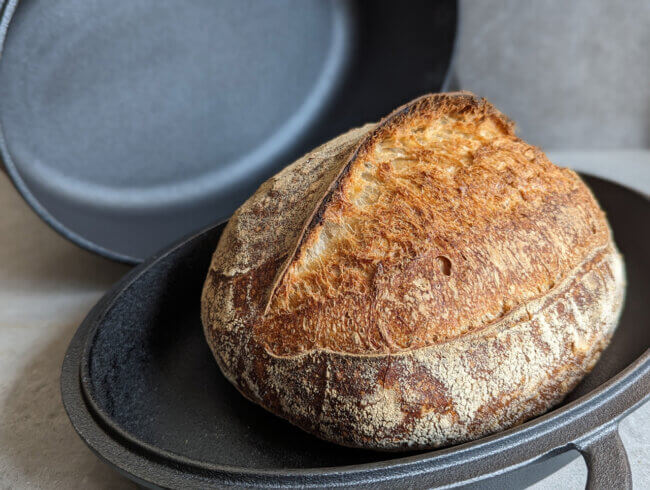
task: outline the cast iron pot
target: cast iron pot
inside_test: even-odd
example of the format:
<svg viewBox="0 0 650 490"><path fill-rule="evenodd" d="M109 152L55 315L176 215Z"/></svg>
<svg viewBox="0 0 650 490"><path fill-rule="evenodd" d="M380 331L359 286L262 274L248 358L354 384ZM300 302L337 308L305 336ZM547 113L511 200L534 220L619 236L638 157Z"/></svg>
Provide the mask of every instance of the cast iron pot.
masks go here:
<svg viewBox="0 0 650 490"><path fill-rule="evenodd" d="M533 464L573 448L583 453L589 470L588 487L592 489L631 488L630 466L617 431L618 421L646 399L650 390L650 304L647 291L650 264L647 253L650 230L641 224L650 223L650 203L646 198L616 184L595 178L585 179L607 213L618 244L626 260L628 283L626 304L617 331L597 366L558 408L519 426L475 441L435 451L401 454L357 450L336 446L309 435L244 399L222 376L204 340L199 314L200 293L210 259L224 225L213 226L159 253L129 273L95 306L74 336L63 362L61 385L64 406L77 432L101 459L139 483L152 487L291 486L329 486L346 485L378 488L483 485L523 466L538 479L558 468Z"/></svg>
<svg viewBox="0 0 650 490"><path fill-rule="evenodd" d="M43 220L68 239L85 248L115 260L136 264L181 236L228 217L266 179L308 151L350 128L374 121L419 95L443 90L453 52L457 17L456 0L411 0L406 7L391 0L279 0L271 1L213 0L0 0L0 158L17 189Z"/></svg>

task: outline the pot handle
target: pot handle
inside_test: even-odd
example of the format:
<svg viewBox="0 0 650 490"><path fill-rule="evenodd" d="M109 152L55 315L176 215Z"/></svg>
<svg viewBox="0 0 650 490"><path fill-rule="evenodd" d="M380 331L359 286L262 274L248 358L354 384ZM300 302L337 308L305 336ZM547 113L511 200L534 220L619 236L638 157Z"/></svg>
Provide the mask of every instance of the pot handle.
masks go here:
<svg viewBox="0 0 650 490"><path fill-rule="evenodd" d="M632 489L632 475L626 451L618 431L618 421L607 425L596 432L574 443L575 448L582 454L587 464L588 474L586 488L587 490Z"/></svg>

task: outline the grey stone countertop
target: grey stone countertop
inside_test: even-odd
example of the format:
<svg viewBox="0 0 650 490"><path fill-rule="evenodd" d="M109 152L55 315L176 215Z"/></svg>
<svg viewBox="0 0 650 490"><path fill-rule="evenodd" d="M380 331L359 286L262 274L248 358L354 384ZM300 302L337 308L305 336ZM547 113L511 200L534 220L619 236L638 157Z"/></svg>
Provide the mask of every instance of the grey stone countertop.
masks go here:
<svg viewBox="0 0 650 490"><path fill-rule="evenodd" d="M0 174L0 488L135 488L133 484L101 462L76 435L63 410L59 389L59 374L64 352L75 330L91 307L115 281L128 271L128 267L98 257L76 247L58 235L42 222L21 199L4 174ZM550 153L552 160L559 164L603 176L650 194L650 151ZM621 423L621 435L629 454L635 488L650 488L650 404L645 404ZM559 471L533 486L537 489L562 488L584 488L586 469L583 459L577 458Z"/></svg>

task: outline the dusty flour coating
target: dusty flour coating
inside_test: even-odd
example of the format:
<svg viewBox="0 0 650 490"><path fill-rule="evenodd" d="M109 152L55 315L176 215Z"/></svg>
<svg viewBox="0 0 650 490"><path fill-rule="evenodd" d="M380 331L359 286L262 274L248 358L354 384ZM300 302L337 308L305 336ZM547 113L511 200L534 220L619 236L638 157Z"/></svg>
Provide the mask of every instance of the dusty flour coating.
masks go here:
<svg viewBox="0 0 650 490"><path fill-rule="evenodd" d="M389 370L399 371L402 380L415 377L420 384L440 379L440 390L450 402L448 407L423 403L418 391L377 384L375 390L365 395L355 410L356 429L360 435L354 445L365 445L366 439L373 439L378 447L387 448L412 447L423 448L459 442L490 433L515 424L544 411L561 400L593 365L615 328L623 299L623 266L619 255L608 247L577 271L577 276L558 286L551 295L539 298L511 312L503 319L482 331L456 340L417 350L410 353L391 356ZM322 416L318 430L324 432L332 440L338 440L340 411L327 409L333 405L356 406L355 395L330 387L325 394L325 413L332 413L332 417ZM381 377L377 371L363 373L370 380ZM401 428L402 438L395 437L395 428ZM584 300L590 300L590 307L585 309Z"/></svg>
<svg viewBox="0 0 650 490"><path fill-rule="evenodd" d="M345 445L393 450L434 447L467 440L512 426L542 412L562 399L593 365L613 332L623 300L624 282L623 266L603 217L584 185L571 173L566 174L567 194L575 197L575 204L550 195L548 200L564 213L562 220L540 219L542 236L560 237L554 250L543 241L518 245L492 257L490 262L474 262L483 275L476 279L495 289L506 276L495 271L507 271L515 264L540 286L531 290L521 281L512 298L520 298L521 304L502 304L501 296L495 295L496 314L486 318L479 328L449 327L461 333L439 341L431 335L421 347L408 348L385 345L359 352L349 352L355 338L342 336L341 349L309 337L309 316L299 317L301 332L289 329L281 333L288 343L301 348L280 356L258 332L280 284L301 257L310 259L309 273L320 274L316 255L304 255L314 247L314 227L327 222L357 156L377 142L380 128L409 124L410 112L428 111L436 116L467 111L475 118L493 117L494 108L464 93L423 97L401 109L381 123L354 130L320 147L266 183L232 218L215 254L202 297L202 314L206 337L224 374L248 398L314 434ZM416 263L415 274L407 275L408 294L419 295L417 300L435 302L436 291L427 278L432 274L444 281L458 271L434 254ZM532 196L536 190L517 183L514 196ZM457 294L459 312L475 298ZM520 236L522 220L509 222L513 237ZM348 212L340 222L349 225L355 214ZM381 295L396 295L396 288L382 288ZM312 278L302 284L328 284ZM532 158L513 165L520 170ZM539 255L531 254L531 246L539 246ZM294 267L296 275L308 269ZM540 262L541 255L555 262ZM441 319L450 312L439 309ZM394 257L404 260L399 249ZM529 213L538 208L524 207Z"/></svg>
<svg viewBox="0 0 650 490"><path fill-rule="evenodd" d="M342 168L361 136L375 125L369 124L361 128L357 128L319 147L287 167L266 182L259 188L254 197L236 211L229 221L223 234L223 244L219 246L224 250L235 249L244 252L236 255L215 255L211 266L222 274L229 277L246 273L252 269L259 267L270 258L285 254L293 247L304 226L304 222ZM300 199L279 199L280 196L300 196ZM245 238L246 244L240 243Z"/></svg>

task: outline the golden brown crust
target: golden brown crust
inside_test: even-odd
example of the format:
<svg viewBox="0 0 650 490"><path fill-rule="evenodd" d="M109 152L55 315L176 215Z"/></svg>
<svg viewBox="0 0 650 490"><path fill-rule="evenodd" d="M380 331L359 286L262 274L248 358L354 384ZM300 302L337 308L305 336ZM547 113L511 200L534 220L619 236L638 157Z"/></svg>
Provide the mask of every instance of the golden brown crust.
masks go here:
<svg viewBox="0 0 650 490"><path fill-rule="evenodd" d="M215 253L201 301L205 333L222 371L245 396L318 436L347 445L388 449L436 446L466 440L510 426L544 411L561 399L592 366L612 333L622 302L624 283L621 259L612 242L606 220L590 192L573 172L553 166L540 151L515 137L511 122L485 101L467 93L428 95L404 106L378 124L354 130L318 148L264 184L233 216Z"/></svg>
<svg viewBox="0 0 650 490"><path fill-rule="evenodd" d="M485 326L524 301L546 291L576 267L588 251L609 242L609 231L598 206L576 174L553 166L539 150L519 140L506 120L486 103L467 96L424 98L390 116L362 143L320 208L317 221L310 222L298 251L277 286L263 320L255 324L255 336L277 355L289 355L316 348L355 353L392 352L428 346Z"/></svg>

